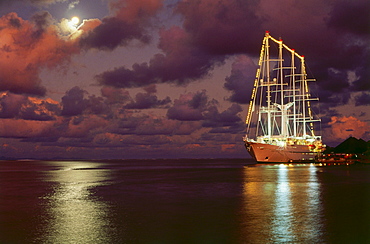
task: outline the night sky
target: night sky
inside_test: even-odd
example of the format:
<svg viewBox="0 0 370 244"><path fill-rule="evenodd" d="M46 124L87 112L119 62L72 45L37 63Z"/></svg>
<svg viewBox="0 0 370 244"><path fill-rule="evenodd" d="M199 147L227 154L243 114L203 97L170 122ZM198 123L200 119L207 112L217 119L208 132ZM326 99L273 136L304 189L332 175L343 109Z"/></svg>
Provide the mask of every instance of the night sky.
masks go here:
<svg viewBox="0 0 370 244"><path fill-rule="evenodd" d="M317 80L312 91L321 99L315 108L322 119L321 132L325 144L335 146L350 136L370 140L370 70L369 66L370 6L368 0L304 0L119 0L0 0L0 157L18 158L83 158L90 159L113 158L182 158L249 157L242 140L245 132L245 120L261 45L266 30L305 57L309 75Z"/></svg>

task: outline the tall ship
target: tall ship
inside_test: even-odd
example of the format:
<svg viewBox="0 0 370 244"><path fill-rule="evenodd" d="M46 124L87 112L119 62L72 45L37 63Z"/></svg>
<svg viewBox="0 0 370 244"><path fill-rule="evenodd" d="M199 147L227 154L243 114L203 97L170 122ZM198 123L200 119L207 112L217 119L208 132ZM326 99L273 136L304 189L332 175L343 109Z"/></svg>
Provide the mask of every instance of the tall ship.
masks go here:
<svg viewBox="0 0 370 244"><path fill-rule="evenodd" d="M316 80L307 78L304 56L299 54L293 49L284 44L282 40L273 38L267 31L262 44L261 51L246 119L246 135L243 139L246 147L251 156L260 163L313 162L317 160L325 146L322 142L321 137L315 133L315 127L320 121L311 108L311 102L319 100L311 95L308 84Z"/></svg>

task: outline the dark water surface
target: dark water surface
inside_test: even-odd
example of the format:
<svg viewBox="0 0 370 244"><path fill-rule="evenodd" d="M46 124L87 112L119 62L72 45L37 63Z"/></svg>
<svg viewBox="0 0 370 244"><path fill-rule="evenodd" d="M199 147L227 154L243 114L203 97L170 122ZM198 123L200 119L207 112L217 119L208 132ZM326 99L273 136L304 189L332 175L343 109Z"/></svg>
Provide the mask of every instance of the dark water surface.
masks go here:
<svg viewBox="0 0 370 244"><path fill-rule="evenodd" d="M0 243L215 243L370 243L370 165L326 166L304 165L255 165L249 160L183 160L135 160L111 161L0 161Z"/></svg>

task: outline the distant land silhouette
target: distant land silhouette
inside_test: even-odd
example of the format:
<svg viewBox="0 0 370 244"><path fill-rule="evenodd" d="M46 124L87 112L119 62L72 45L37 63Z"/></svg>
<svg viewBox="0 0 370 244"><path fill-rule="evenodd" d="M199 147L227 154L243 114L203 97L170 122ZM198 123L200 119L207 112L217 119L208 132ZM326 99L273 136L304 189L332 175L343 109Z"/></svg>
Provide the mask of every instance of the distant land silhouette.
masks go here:
<svg viewBox="0 0 370 244"><path fill-rule="evenodd" d="M367 142L362 139L358 139L354 137L349 137L344 141L337 146L335 147L329 147L327 146L326 150L324 152L325 154L336 153L356 154L359 157L363 159L370 159L370 141Z"/></svg>

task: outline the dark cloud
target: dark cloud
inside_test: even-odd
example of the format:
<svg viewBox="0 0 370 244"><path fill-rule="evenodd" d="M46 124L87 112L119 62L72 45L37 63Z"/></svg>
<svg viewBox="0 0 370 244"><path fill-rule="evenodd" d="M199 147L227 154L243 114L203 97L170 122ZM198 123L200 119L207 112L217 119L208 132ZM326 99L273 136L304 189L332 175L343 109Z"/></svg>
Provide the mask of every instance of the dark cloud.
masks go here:
<svg viewBox="0 0 370 244"><path fill-rule="evenodd" d="M204 115L203 114L207 108L208 102L208 98L204 89L202 92L193 93L189 93L181 95L179 99L175 99L173 106L168 109L167 114L167 118L171 119L183 121L198 121L204 119Z"/></svg>
<svg viewBox="0 0 370 244"><path fill-rule="evenodd" d="M171 107L167 112L167 117L171 119L174 119L182 121L198 121L203 119L204 118L201 111L194 109L190 108L189 106L183 105L178 105L174 107Z"/></svg>
<svg viewBox="0 0 370 244"><path fill-rule="evenodd" d="M205 90L201 91L203 92L199 92L195 93L191 100L190 99L188 103L190 107L194 109L204 110L206 108L208 101L208 97Z"/></svg>
<svg viewBox="0 0 370 244"><path fill-rule="evenodd" d="M317 74L321 76L321 80L319 80L317 84L322 88L325 90L336 93L341 93L344 91L349 88L350 84L348 83L346 70L344 71L328 69L326 73L327 74Z"/></svg>
<svg viewBox="0 0 370 244"><path fill-rule="evenodd" d="M249 56L241 55L236 58L234 63L232 64L232 68L230 76L226 77L224 87L228 90L232 91L232 96L228 99L232 102L243 104L249 103L250 98L249 96L251 93L253 86L255 74L257 67Z"/></svg>
<svg viewBox="0 0 370 244"><path fill-rule="evenodd" d="M78 86L68 90L60 103L29 97L25 94L44 96L47 90L41 85L40 72L46 68L55 68L68 62L72 55L91 48L111 51L120 46L130 45L133 40L145 45L152 40L153 21L163 6L162 0L119 0L109 2L112 14L100 20L86 20L76 34L62 36L49 13L40 11L27 22L12 12L0 18L0 33L2 42L0 49L0 91L11 91L0 98L0 137L10 138L23 138L22 142L33 142L44 147L55 146L66 153L75 151L75 155L89 149L116 148L125 149L126 153L134 156L141 152L140 156L151 150L161 157L170 148L175 156L179 152L194 155L199 152L212 153L227 150L232 151L244 129L240 104L248 103L256 69L254 63L258 58L264 31L269 29L275 38L282 37L288 46L296 49L299 54L305 55L309 74L318 79L316 92L321 99L322 124L329 137L344 136L357 131L359 136L367 134L368 124L351 117L341 117L335 106L347 104L353 97L357 105L369 105L369 65L368 2L363 0L353 1L316 0L308 1L201 0L193 1L178 1L171 7L183 22L182 26L163 27L159 32L159 52L146 62L135 64L131 67L118 67L95 76L102 86L101 96L90 95ZM232 93L228 100L237 103L220 112L217 101L210 99L205 91L191 92L181 95L172 102L168 97L161 99L157 97L155 84L166 83L184 85L208 76L215 67L231 57L235 58L230 75L226 76L224 88ZM144 115L136 109L168 108L166 116ZM40 5L52 4L59 0L23 0ZM143 87L145 91L130 96L129 91L123 88ZM11 1L0 1L0 5Z"/></svg>
<svg viewBox="0 0 370 244"><path fill-rule="evenodd" d="M328 26L337 29L339 32L344 33L348 32L353 34L360 35L369 35L370 17L369 19L370 6L369 2L365 0L348 1L340 0L335 3L330 13L330 16L327 21Z"/></svg>
<svg viewBox="0 0 370 244"><path fill-rule="evenodd" d="M66 92L65 96L62 97L62 103L61 101L62 108L61 115L69 117L72 116L76 116L84 114L91 114L100 115L104 117L111 116L112 110L114 103L111 103L108 99L104 97L100 97L95 95L87 96L89 94L84 90L77 86L76 86Z"/></svg>
<svg viewBox="0 0 370 244"><path fill-rule="evenodd" d="M321 89L317 91L317 96L320 100L319 101L319 109L322 112L329 110L335 107L347 104L350 100L351 98L351 94L348 90L344 90L343 93L334 93L330 91L322 89Z"/></svg>
<svg viewBox="0 0 370 244"><path fill-rule="evenodd" d="M101 24L91 31L86 35L82 37L80 41L80 45L86 48L94 48L101 49L112 50L121 45L127 45L131 41L135 39L140 41L144 43L149 43L151 37L144 31L142 27L136 25L136 23L128 23L121 20L115 17L111 17L109 18L104 18Z"/></svg>
<svg viewBox="0 0 370 244"><path fill-rule="evenodd" d="M84 111L87 106L87 102L84 98L85 91L80 88L76 86L66 92L66 95L62 97L62 105L63 109L61 114L64 116L71 116L80 115Z"/></svg>
<svg viewBox="0 0 370 244"><path fill-rule="evenodd" d="M3 94L0 101L1 108L1 112L0 114L1 118L14 118L18 116L19 116L22 105L24 105L27 101L27 97L22 95L18 95L10 93L6 93L8 94Z"/></svg>
<svg viewBox="0 0 370 244"><path fill-rule="evenodd" d="M106 98L106 102L110 104L124 103L124 102L129 100L130 98L129 92L123 89L116 88L112 87L104 86L106 87L101 88L101 92L102 96Z"/></svg>
<svg viewBox="0 0 370 244"><path fill-rule="evenodd" d="M217 1L211 0L203 0L201 1L180 1L175 11L183 16L184 20L184 28L191 38L192 42L200 49L208 53L215 55L226 55L238 53L250 53L257 54L259 44L255 41L260 39L261 34L264 30L262 26L263 20L257 16L256 11L258 1L240 0L228 1L230 0L221 0Z"/></svg>
<svg viewBox="0 0 370 244"><path fill-rule="evenodd" d="M184 28L193 38L192 40L204 49L209 48L215 52L226 50L231 46L236 49L234 53L245 53L256 58L261 45L263 29L270 30L272 35L276 38L282 37L287 45L296 49L299 54L305 55L309 74L317 79L320 89L333 93L369 90L369 62L370 58L368 45L369 39L370 20L368 14L370 6L367 0L349 1L324 1L314 0L309 2L303 1L299 2L283 1L259 1L255 2L241 1L204 1L180 2L178 11L184 15ZM246 89L242 87L238 88L238 79L243 79L241 73L233 68L231 75L226 79L225 88L235 92L230 99L235 102L246 103L237 91ZM226 23L233 23L231 27L226 29L238 33L252 34L246 38L240 37L236 42L232 41L232 34L223 33L222 24L212 24L222 20ZM355 72L357 78L353 83L347 75L350 71ZM254 24L253 26L243 23L243 18ZM238 46L239 39L247 47ZM223 45L218 45L225 37L229 43L223 41ZM237 19L241 25L231 22ZM230 9L234 9L231 14L227 14ZM342 99L345 104L348 99ZM252 14L248 15L248 11L252 11ZM229 50L226 54L233 54ZM249 10L244 12L243 7ZM211 32L212 28L218 31ZM244 13L244 17L238 13ZM217 44L217 48L211 46ZM203 39L208 41L198 41Z"/></svg>
<svg viewBox="0 0 370 244"><path fill-rule="evenodd" d="M147 86L148 85L157 83L174 83L180 85L186 84L193 80L201 78L207 75L214 65L222 63L224 58L211 56L200 49L192 45L191 41L185 31L179 27L173 27L168 30L162 30L160 33L161 36L159 46L165 54L157 54L151 59L149 63L134 64L131 69L120 67L113 70L104 72L96 77L100 84L123 88Z"/></svg>
<svg viewBox="0 0 370 244"><path fill-rule="evenodd" d="M147 93L152 94L157 92L157 86L155 84L151 84L153 85L150 85L146 87L143 88Z"/></svg>
<svg viewBox="0 0 370 244"><path fill-rule="evenodd" d="M202 92L192 93L188 93L180 96L180 98L175 100L174 105L168 109L167 113L167 117L170 119L182 121L202 121L202 127L211 128L214 130L209 133L235 133L240 132L245 128L242 121L238 114L243 111L239 104L234 104L224 111L220 113L217 107L218 104L219 103L213 100L209 101L205 91L203 90Z"/></svg>
<svg viewBox="0 0 370 244"><path fill-rule="evenodd" d="M203 127L211 127L212 129L209 133L241 133L244 129L244 124L242 120L238 114L243 111L239 104L232 104L229 108L224 111L220 113L216 107L214 106L208 110L208 111L205 115L205 119L203 123Z"/></svg>
<svg viewBox="0 0 370 244"><path fill-rule="evenodd" d="M62 135L65 130L61 129L61 125L65 122L59 117L61 109L59 103L51 99L42 99L34 97L30 97L23 95L13 94L8 92L8 93L2 95L0 99L0 137L11 138L25 138L21 141L28 142L54 141Z"/></svg>
<svg viewBox="0 0 370 244"><path fill-rule="evenodd" d="M28 120L33 120L44 121L55 120L56 116L60 114L60 109L59 104L55 101L28 97L24 95L20 95L9 93L4 93L0 98L0 118L10 118Z"/></svg>
<svg viewBox="0 0 370 244"><path fill-rule="evenodd" d="M355 105L357 106L366 105L370 105L370 93L368 92L362 92L361 95L356 96L355 99Z"/></svg>
<svg viewBox="0 0 370 244"><path fill-rule="evenodd" d="M315 48L320 52L311 57L316 60L314 63L313 71L319 82L319 86L326 90L334 93L342 90L344 93L354 91L362 91L370 89L368 80L370 79L369 70L370 50L368 46L370 34L369 36L370 21L368 14L370 7L368 1L358 0L360 1L336 1L332 3L329 13L329 17L324 19L327 26L327 32L332 36L331 41L324 41ZM348 76L348 71L355 72L356 79L353 83ZM342 88L349 88L345 90Z"/></svg>
<svg viewBox="0 0 370 244"><path fill-rule="evenodd" d="M39 29L44 30L48 28L54 21L50 13L46 11L42 11L37 13L32 16L31 15L31 20L35 25L36 29Z"/></svg>
<svg viewBox="0 0 370 244"><path fill-rule="evenodd" d="M120 46L126 45L133 40L137 40L145 44L149 43L151 39L148 29L151 25L149 20L156 15L157 11L162 7L162 0L146 0L142 1L126 0L118 0L120 1L110 3L114 16L107 17L103 18L100 25L83 35L80 41L80 45L86 48L93 48L107 50L112 50Z"/></svg>
<svg viewBox="0 0 370 244"><path fill-rule="evenodd" d="M366 60L369 60L368 41L366 36L344 30L340 33L336 31L342 20L336 12L340 10L346 17L353 13L350 10L366 3L364 1L354 5L345 1L324 2L316 0L312 3L284 1L277 6L277 2L267 1L220 1L202 0L200 1L180 1L175 8L175 12L183 17L183 28L175 26L160 32L160 40L158 46L163 52L155 55L148 63L134 64L131 68L119 67L102 73L96 77L100 84L113 86L118 88L141 87L151 84L172 83L183 85L208 75L215 65L220 64L230 55L243 53L252 58L258 58L261 42L265 28L269 29L276 38L283 37L289 46L296 49L300 55L307 55L308 72L316 78L321 89L335 94L345 91L347 92L368 89L368 72ZM238 60L233 66L232 73L227 77L224 87L232 92L229 101L247 104L255 70L252 59ZM356 72L357 80L352 83L348 78L348 71ZM341 99L343 104L349 99ZM315 11L315 15L309 14Z"/></svg>
<svg viewBox="0 0 370 244"><path fill-rule="evenodd" d="M245 18L253 18L254 23L259 23L256 27L258 35L253 34L253 40L244 40L244 44L249 47L243 49L229 39L230 43L234 48L238 47L234 53L244 53L258 59L257 53L261 45L263 29L270 30L272 36L278 39L282 37L285 43L292 48L296 49L299 54L305 55L309 75L314 77L318 82L320 92L326 95L322 102L326 101L333 105L332 101L338 98L337 105L348 103L351 91L360 91L369 90L369 62L370 58L368 44L370 23L368 15L369 5L368 1L361 0L357 1L322 1L314 0L309 2L305 1L296 2L288 1L258 1L254 4L245 2L248 9L255 13ZM212 3L205 1L195 1L190 4L183 2L178 6L185 8L179 12L185 15L184 27L190 33L198 33L197 40L208 35L214 40L211 45L215 45L218 41L232 35L224 35L220 27L219 37L210 35L207 31L207 20L203 20L203 16L213 15L208 20L217 19L220 15L221 10L236 5L240 1L230 1L226 3L222 1ZM234 92L229 100L240 103L246 103L250 93L247 88L242 86L243 75L238 70L233 68L232 73L226 79L225 88ZM248 28L242 28L235 24L239 32L256 33ZM196 14L206 7L211 7L207 14ZM349 72L354 72L356 76L355 82L349 78ZM227 48L218 47L213 50L227 50ZM242 90L248 91L247 95L237 92ZM235 18L239 18L238 11L235 11ZM252 81L247 82L252 88ZM342 98L341 92L345 94Z"/></svg>
<svg viewBox="0 0 370 244"><path fill-rule="evenodd" d="M101 116L99 116L92 114L83 114L85 115L80 115L65 119L64 129L64 134L61 135L61 137L66 138L78 138L81 143L88 143L92 142L95 136L100 133L106 128L108 124L108 120L107 120Z"/></svg>
<svg viewBox="0 0 370 244"><path fill-rule="evenodd" d="M252 13L251 2L245 3L245 1L222 1L218 2L210 1L193 1L189 2L180 2L175 11L184 17L184 29L180 27L174 26L166 30L160 30L160 40L158 47L164 52L155 55L148 63L134 64L131 69L125 67L121 67L108 71L96 76L100 84L124 88L145 86L149 84L162 83L174 83L180 85L186 84L192 81L208 75L215 65L222 64L227 54L241 53L247 50L257 54L259 45L251 47L251 39L253 44L257 43L253 35L263 32L258 30L260 20Z"/></svg>
<svg viewBox="0 0 370 244"><path fill-rule="evenodd" d="M365 62L365 64L355 69L355 73L358 78L352 84L352 90L357 91L370 91L370 69L367 67L370 67L370 56L365 56L361 59Z"/></svg>
<svg viewBox="0 0 370 244"><path fill-rule="evenodd" d="M124 67L116 68L110 71L106 71L96 76L96 78L101 85L107 85L119 88L125 88L145 86L156 82L156 80L152 78L153 76L147 64L145 63L140 65L135 63L132 67L132 70L127 69Z"/></svg>
<svg viewBox="0 0 370 244"><path fill-rule="evenodd" d="M125 116L125 117L119 119L116 123L114 127L110 129L110 132L121 135L135 134L136 129L138 126L144 119L140 117L129 116Z"/></svg>
<svg viewBox="0 0 370 244"><path fill-rule="evenodd" d="M18 15L10 14L8 20L9 26L15 28L19 29L19 27L20 29L22 25L21 23L21 19L16 16Z"/></svg>
<svg viewBox="0 0 370 244"><path fill-rule="evenodd" d="M168 105L171 101L172 100L168 97L162 100L159 100L156 95L155 95L148 93L137 93L134 100L124 106L124 108L131 109L145 109L162 107Z"/></svg>
<svg viewBox="0 0 370 244"><path fill-rule="evenodd" d="M46 101L42 101L39 103L29 103L21 109L20 117L26 120L35 120L44 121L55 120L57 115L59 115L60 111L60 110L59 106L55 104L51 104Z"/></svg>
<svg viewBox="0 0 370 244"><path fill-rule="evenodd" d="M42 36L47 30L54 21L52 17L49 12L48 12L45 11L34 14L31 18L31 20L34 24L34 32L32 33L32 37L36 39L41 38Z"/></svg>
<svg viewBox="0 0 370 244"><path fill-rule="evenodd" d="M90 95L86 101L86 107L87 113L92 114L108 114L111 112L110 107L106 102L103 97L99 97L94 95Z"/></svg>

